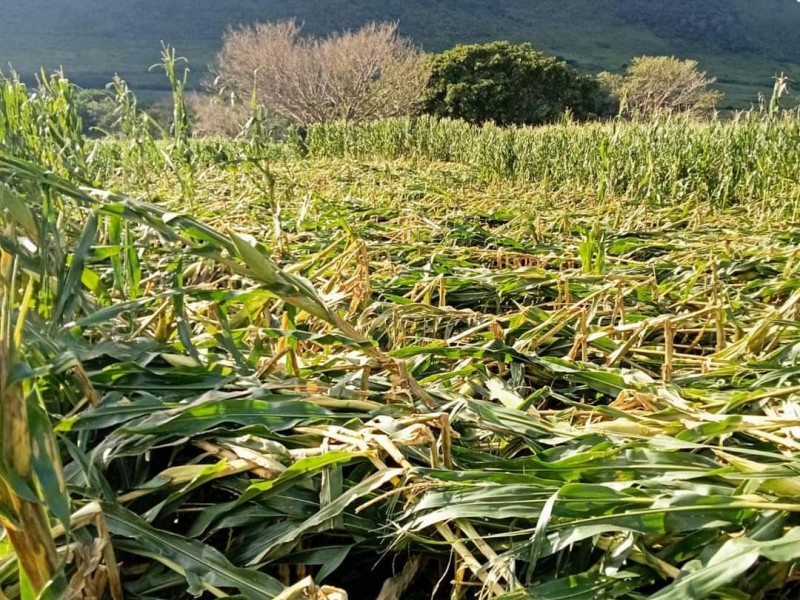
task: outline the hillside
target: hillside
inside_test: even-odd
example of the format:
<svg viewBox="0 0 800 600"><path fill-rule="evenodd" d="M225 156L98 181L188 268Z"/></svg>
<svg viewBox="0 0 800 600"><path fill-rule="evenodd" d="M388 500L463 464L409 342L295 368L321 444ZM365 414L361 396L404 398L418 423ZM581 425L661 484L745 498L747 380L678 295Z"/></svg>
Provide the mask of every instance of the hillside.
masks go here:
<svg viewBox="0 0 800 600"><path fill-rule="evenodd" d="M643 54L671 54L699 59L704 68L717 77L730 102L740 106L755 100L759 91L768 93L775 72L800 73L800 5L793 0L573 0L229 0L130 0L114 3L101 0L61 0L57 3L46 0L0 0L4 21L0 44L0 61L29 76L40 64L52 69L62 64L75 81L86 87L102 87L116 70L128 79L134 88L151 89L165 85L160 75L147 70L158 59L161 40L171 43L190 60L196 83L219 47L221 34L229 24L295 17L306 23L306 29L316 33L357 26L368 20L399 20L402 30L427 50L438 51L455 44L500 39L528 41L589 71L618 70L633 56Z"/></svg>

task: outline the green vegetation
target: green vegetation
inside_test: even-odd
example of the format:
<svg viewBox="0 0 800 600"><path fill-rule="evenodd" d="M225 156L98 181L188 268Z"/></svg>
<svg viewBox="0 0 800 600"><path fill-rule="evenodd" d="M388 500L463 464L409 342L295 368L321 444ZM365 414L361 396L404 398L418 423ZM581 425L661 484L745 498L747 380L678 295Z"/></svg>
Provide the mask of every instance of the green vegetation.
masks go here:
<svg viewBox="0 0 800 600"><path fill-rule="evenodd" d="M168 47L162 57L175 94L174 124L160 141L121 80L114 88L120 138L83 139L72 86L56 75L31 94L11 80L0 88L0 285L3 299L0 323L0 452L0 589L7 598L59 598L65 585L81 596L123 598L343 599L404 598L566 598L784 600L797 597L800 532L798 316L800 297L797 224L800 205L800 121L794 113L750 114L734 122L696 123L684 118L511 130L449 121L399 119L360 126L320 124L278 146L266 139L258 113L236 141L189 139L180 66Z"/></svg>
<svg viewBox="0 0 800 600"><path fill-rule="evenodd" d="M163 78L146 70L159 60L159 45L162 40L176 46L191 61L196 85L221 46L222 34L228 25L297 18L309 33L320 34L347 28L357 28L369 21L400 20L401 31L429 51L440 52L459 43L480 43L506 39L514 43L529 42L546 53L557 56L588 72L621 72L635 55L670 55L699 60L701 69L717 77L729 103L744 109L757 101L758 92L769 95L773 76L784 70L790 76L798 77L797 49L800 45L800 8L794 0L574 0L470 0L466 1L444 0L274 0L255 2L251 0L193 0L108 2L104 0L30 0L4 3L4 30L0 40L0 57L4 66L10 62L27 77L43 65L52 70L62 65L83 87L102 88L117 71L136 89L164 88Z"/></svg>
<svg viewBox="0 0 800 600"><path fill-rule="evenodd" d="M595 80L581 74L564 63L534 50L530 44L511 45L505 41L479 45L458 46L432 58L430 81L425 92L424 103L425 112L434 116L461 119L473 123L493 122L499 125L537 125L555 121L568 112L579 119L598 115L600 90Z"/></svg>
<svg viewBox="0 0 800 600"><path fill-rule="evenodd" d="M426 118L390 120L356 126L332 124L311 128L306 143L311 156L372 160L384 158L405 158L423 162L444 161L468 165L488 180L511 180L521 184L534 182L545 187L545 195L553 193L603 199L608 196L625 198L641 207L671 205L698 201L721 208L756 202L789 210L797 202L798 165L800 161L800 124L792 112L770 119L752 112L732 121L697 122L681 117L644 121L579 124L569 123L539 128L501 128L491 125L477 127L461 122Z"/></svg>

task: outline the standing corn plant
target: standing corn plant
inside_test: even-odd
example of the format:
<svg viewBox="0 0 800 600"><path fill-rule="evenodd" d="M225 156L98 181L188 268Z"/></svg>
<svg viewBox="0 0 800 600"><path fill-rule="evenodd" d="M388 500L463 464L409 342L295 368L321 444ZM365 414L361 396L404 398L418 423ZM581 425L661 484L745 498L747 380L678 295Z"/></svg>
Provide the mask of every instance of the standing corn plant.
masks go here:
<svg viewBox="0 0 800 600"><path fill-rule="evenodd" d="M62 72L57 72L49 76L42 70L38 76L38 85L31 90L21 81L16 73L7 78L0 73L0 142L3 148L17 156L45 163L62 173L67 173L80 179L86 176L87 145L83 135L83 126L77 108L75 87L70 83Z"/></svg>
<svg viewBox="0 0 800 600"><path fill-rule="evenodd" d="M12 545L20 567L20 581L23 588L27 587L37 598L47 587L51 588L53 599L66 586L49 523L48 507L66 525L70 518L60 461L47 415L43 409L36 387L30 382L30 367L23 362L22 339L26 315L32 301L35 280L29 275L25 275L14 255L4 251L0 257L0 288L2 292L2 306L0 316L0 412L2 420L2 465L0 469L0 520ZM13 225L8 226L6 238L16 242Z"/></svg>
<svg viewBox="0 0 800 600"><path fill-rule="evenodd" d="M59 198L49 194L44 201L38 191L28 188L26 196L19 193L4 180L0 193L4 230L0 237L0 288L2 295L0 330L0 415L2 419L2 462L0 466L0 511L3 528L14 551L2 555L2 580L15 563L19 565L19 578L12 589L24 599L110 594L114 600L121 600L122 592L116 560L98 504L82 502L77 508L70 502L62 461L64 450L54 435L50 414L63 411L67 407L93 401L96 395L82 368L69 350L68 338L59 340L58 328L86 303L79 287L88 249L85 243L73 254L69 250L73 235L81 230L68 227L57 232L57 223L64 218L64 207ZM84 240L95 231L96 219L90 217L82 234ZM69 256L67 265L63 265L63 256ZM64 386L75 385L74 391Z"/></svg>
<svg viewBox="0 0 800 600"><path fill-rule="evenodd" d="M189 68L184 66L182 74L178 74L178 65L187 62L185 58L177 56L174 48L162 42L162 62L150 68L163 68L172 90L172 99L173 117L170 129L170 147L165 153L165 160L172 165L174 173L182 185L185 198L193 206L195 196L196 162L192 147L189 143L191 132L186 100L186 88L189 77Z"/></svg>

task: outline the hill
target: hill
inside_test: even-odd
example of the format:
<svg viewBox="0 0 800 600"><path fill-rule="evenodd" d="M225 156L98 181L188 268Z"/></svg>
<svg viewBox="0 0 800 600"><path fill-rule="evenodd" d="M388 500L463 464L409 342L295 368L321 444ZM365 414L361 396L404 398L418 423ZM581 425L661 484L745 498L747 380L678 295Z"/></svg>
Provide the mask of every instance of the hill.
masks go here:
<svg viewBox="0 0 800 600"><path fill-rule="evenodd" d="M755 100L759 92L769 93L775 72L800 73L800 5L793 0L573 0L170 0L128 0L119 3L100 0L26 0L0 0L6 26L0 40L0 64L11 64L26 76L41 66L51 69L62 65L76 82L86 87L101 87L116 70L137 89L157 89L165 85L162 76L147 69L158 60L161 40L172 44L189 59L197 83L218 49L223 31L231 24L296 17L305 23L308 31L319 33L357 26L368 20L399 20L402 31L427 50L439 51L455 44L503 39L529 42L588 71L621 70L633 55L670 54L698 59L704 69L717 77L731 104L742 106Z"/></svg>

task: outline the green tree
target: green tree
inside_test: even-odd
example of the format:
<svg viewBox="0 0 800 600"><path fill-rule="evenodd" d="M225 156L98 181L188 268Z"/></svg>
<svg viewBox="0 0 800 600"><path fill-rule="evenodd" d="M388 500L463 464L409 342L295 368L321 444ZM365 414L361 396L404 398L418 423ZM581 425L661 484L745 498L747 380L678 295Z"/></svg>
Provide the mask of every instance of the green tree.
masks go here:
<svg viewBox="0 0 800 600"><path fill-rule="evenodd" d="M697 62L692 60L681 60L674 57L660 56L641 56L633 59L624 75L601 73L599 79L620 104L622 114L643 116L647 117L660 113L672 113L681 112L700 113L712 110L722 97L722 93L709 87L717 80L707 77L707 73L699 71Z"/></svg>
<svg viewBox="0 0 800 600"><path fill-rule="evenodd" d="M508 42L494 42L480 45L461 45L432 58L431 75L424 99L425 111L435 116L457 118L476 123L492 121L500 125L535 125L553 121L568 111L576 118L583 119L596 114L600 89L596 81L571 68L564 62L537 51L529 44L514 45Z"/></svg>
<svg viewBox="0 0 800 600"><path fill-rule="evenodd" d="M117 117L115 113L116 106L112 95L104 90L82 89L76 90L74 100L78 113L82 120L84 132L88 135L93 137L104 134L101 132L111 133L116 131L116 124Z"/></svg>

